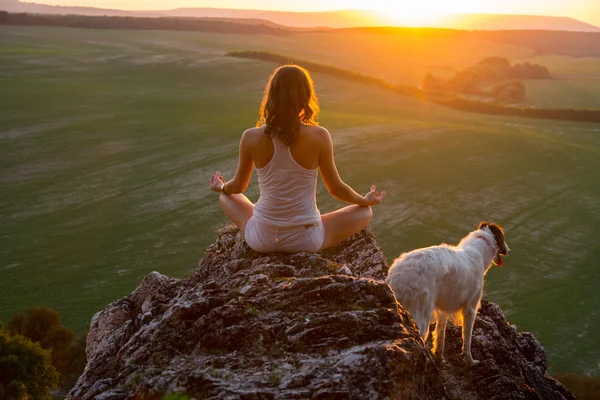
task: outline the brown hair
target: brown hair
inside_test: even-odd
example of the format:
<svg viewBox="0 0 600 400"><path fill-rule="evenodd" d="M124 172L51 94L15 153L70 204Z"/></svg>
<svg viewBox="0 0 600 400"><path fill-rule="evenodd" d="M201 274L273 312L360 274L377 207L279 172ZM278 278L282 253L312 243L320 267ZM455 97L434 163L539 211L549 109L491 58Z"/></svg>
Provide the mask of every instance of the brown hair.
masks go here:
<svg viewBox="0 0 600 400"><path fill-rule="evenodd" d="M318 124L315 120L320 111L316 94L314 90L313 80L307 70L299 66L291 64L279 67L272 73L266 86L260 108L259 120L257 126L265 125L265 134L273 137L277 137L288 146L292 145L296 140L301 123L314 126Z"/></svg>

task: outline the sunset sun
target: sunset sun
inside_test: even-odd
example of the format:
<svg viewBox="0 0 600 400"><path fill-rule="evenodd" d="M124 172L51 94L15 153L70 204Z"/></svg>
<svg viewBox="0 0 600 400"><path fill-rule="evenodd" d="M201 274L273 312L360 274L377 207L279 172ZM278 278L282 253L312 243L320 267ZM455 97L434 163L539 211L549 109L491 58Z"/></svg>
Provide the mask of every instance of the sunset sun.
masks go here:
<svg viewBox="0 0 600 400"><path fill-rule="evenodd" d="M420 0L417 2L378 2L377 7L388 19L400 25L419 26L432 25L439 21L449 14L474 13L486 11L492 11L493 7L489 6L487 10L479 0L456 0L451 2L436 0Z"/></svg>
<svg viewBox="0 0 600 400"><path fill-rule="evenodd" d="M419 5L417 4L412 4L409 8L404 4L399 4L388 7L382 11L386 16L398 24L410 26L421 26L433 23L439 18L439 11L434 9L428 4Z"/></svg>

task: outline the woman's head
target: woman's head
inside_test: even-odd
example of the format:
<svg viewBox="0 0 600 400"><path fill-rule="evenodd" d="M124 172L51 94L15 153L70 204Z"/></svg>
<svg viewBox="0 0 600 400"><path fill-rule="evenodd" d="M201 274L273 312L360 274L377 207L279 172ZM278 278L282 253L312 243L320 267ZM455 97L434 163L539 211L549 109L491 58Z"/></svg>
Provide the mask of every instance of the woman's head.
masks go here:
<svg viewBox="0 0 600 400"><path fill-rule="evenodd" d="M287 65L277 68L272 74L266 87L260 109L259 125L265 124L265 133L273 137L276 136L286 144L291 146L295 141L301 124L316 125L315 119L319 112L319 106L312 79L306 69L296 65Z"/></svg>

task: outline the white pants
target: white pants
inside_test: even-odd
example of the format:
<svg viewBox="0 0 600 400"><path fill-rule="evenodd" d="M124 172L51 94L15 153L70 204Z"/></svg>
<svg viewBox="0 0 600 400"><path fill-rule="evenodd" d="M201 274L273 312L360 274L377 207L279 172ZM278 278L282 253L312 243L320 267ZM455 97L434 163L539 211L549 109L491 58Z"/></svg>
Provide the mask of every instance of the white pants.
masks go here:
<svg viewBox="0 0 600 400"><path fill-rule="evenodd" d="M246 243L254 250L261 253L278 252L296 253L299 252L309 252L316 253L321 249L324 239L324 224L320 221L314 224L289 227L276 227L258 222L253 215L247 222L244 234Z"/></svg>

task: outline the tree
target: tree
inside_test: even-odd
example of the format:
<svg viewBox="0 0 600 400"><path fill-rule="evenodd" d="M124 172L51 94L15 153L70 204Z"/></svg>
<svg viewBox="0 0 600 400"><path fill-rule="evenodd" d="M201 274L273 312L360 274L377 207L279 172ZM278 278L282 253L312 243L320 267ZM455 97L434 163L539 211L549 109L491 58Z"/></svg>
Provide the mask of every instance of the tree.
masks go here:
<svg viewBox="0 0 600 400"><path fill-rule="evenodd" d="M427 74L423 80L422 85L423 86L421 86L423 90L446 90L446 83L443 79L436 77L430 73L427 73Z"/></svg>
<svg viewBox="0 0 600 400"><path fill-rule="evenodd" d="M24 313L18 314L11 319L9 325L10 333L24 336L31 340L40 344L42 348L51 351L51 363L61 375L61 387L70 388L82 372L86 363L85 344L87 332L80 338L76 340L74 331L61 324L59 314L54 310L47 308L32 308Z"/></svg>
<svg viewBox="0 0 600 400"><path fill-rule="evenodd" d="M68 355L68 349L75 338L75 333L61 324L59 314L52 309L39 307L40 308L33 308L23 313L15 315L9 322L9 329L11 334L18 334L26 337L35 342L39 342L42 348L51 350L51 359L52 363L61 374L67 368L70 362Z"/></svg>
<svg viewBox="0 0 600 400"><path fill-rule="evenodd" d="M59 375L51 363L50 352L42 349L40 345L20 335L11 336L6 328L0 322L0 398L10 400L42 400L46 398L50 390L56 387L59 381Z"/></svg>
<svg viewBox="0 0 600 400"><path fill-rule="evenodd" d="M496 100L510 102L518 102L524 100L526 94L526 90L525 86L523 82L519 80L513 79L514 80L507 81L494 86L489 93L491 97L495 98Z"/></svg>
<svg viewBox="0 0 600 400"><path fill-rule="evenodd" d="M452 91L456 93L476 94L481 94L481 90L479 86L480 79L477 73L471 70L464 70L457 73L454 77L449 80L447 85Z"/></svg>

